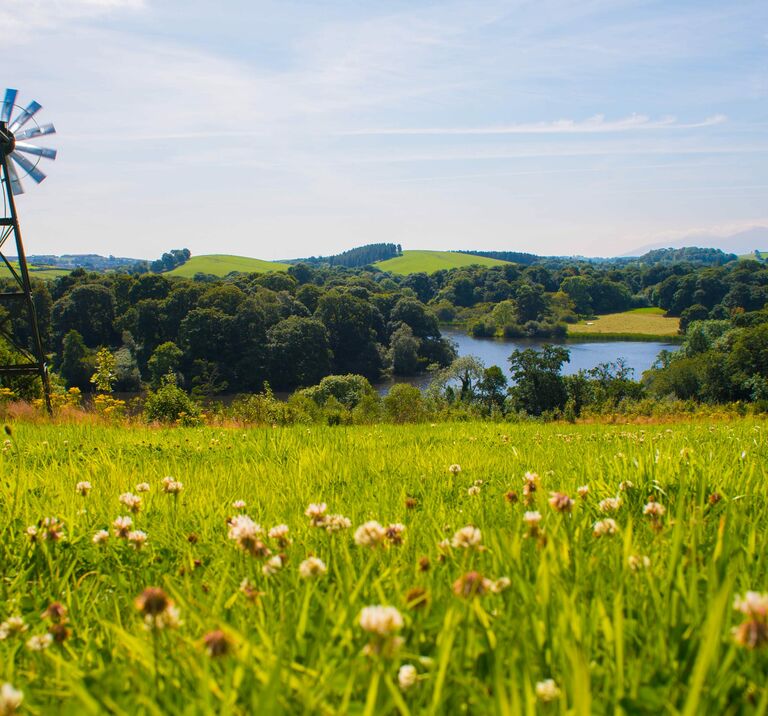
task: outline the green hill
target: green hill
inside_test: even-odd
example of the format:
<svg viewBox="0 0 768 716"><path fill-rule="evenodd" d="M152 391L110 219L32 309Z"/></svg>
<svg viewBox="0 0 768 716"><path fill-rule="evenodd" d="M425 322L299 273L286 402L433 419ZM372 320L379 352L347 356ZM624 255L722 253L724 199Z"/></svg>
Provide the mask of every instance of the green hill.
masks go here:
<svg viewBox="0 0 768 716"><path fill-rule="evenodd" d="M192 257L184 264L163 275L191 278L198 273L210 274L221 277L225 276L233 271L247 273L264 273L272 271L286 271L289 265L284 263L266 261L254 258L229 255L203 255Z"/></svg>
<svg viewBox="0 0 768 716"><path fill-rule="evenodd" d="M419 250L404 251L401 256L375 263L375 266L381 270L403 275L420 272L431 273L439 270L459 268L472 265L489 266L499 266L508 263L500 260L456 252Z"/></svg>

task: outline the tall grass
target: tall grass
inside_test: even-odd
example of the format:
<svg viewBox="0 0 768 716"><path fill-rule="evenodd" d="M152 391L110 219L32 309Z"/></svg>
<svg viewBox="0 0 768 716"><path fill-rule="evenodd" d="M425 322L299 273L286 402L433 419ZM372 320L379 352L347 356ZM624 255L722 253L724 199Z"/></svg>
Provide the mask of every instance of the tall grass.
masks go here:
<svg viewBox="0 0 768 716"><path fill-rule="evenodd" d="M0 680L23 690L29 713L281 713L574 713L765 713L767 654L736 645L730 631L742 618L731 608L735 594L768 588L768 516L766 422L745 419L719 425L683 424L645 427L465 424L407 427L300 427L252 430L111 428L102 426L18 424L0 456L2 470L0 562L0 620L23 615L29 631L0 641ZM285 566L273 576L263 575L264 560L245 553L228 537L227 519L243 511L266 529L284 522L293 544L283 548L264 536L273 553L285 553ZM357 623L362 607L394 605L403 616L402 646L365 655L366 645L380 643ZM148 586L162 587L180 610L179 629L146 630L133 600ZM132 522L149 537L140 551L112 535L112 522L127 511L118 498L144 481L152 486ZM68 607L69 638L42 651L31 651L24 643L51 626L40 614L55 600ZM405 524L404 543L370 548L355 545L353 530L367 520ZM467 597L454 594L453 583L473 570L489 580L509 577L506 590ZM331 534L311 524L304 510L314 501L350 518L353 528ZM482 549L438 548L438 544L469 523L482 530ZM49 516L62 520L66 539L30 541L24 530ZM211 658L203 637L220 628L232 648L226 656ZM311 581L300 578L299 565L309 554L321 558L328 572ZM548 506L549 491L565 492L576 500L571 513L559 513ZM541 483L531 505L523 504L523 474L537 472ZM405 691L397 682L402 664L415 665L419 680ZM552 678L560 694L545 704L537 694L536 683ZM608 516L616 520L617 534L593 537L593 523ZM618 494L623 502L617 513L602 514L598 502ZM524 511L542 513L538 537L523 524ZM643 513L650 496L667 510L656 520ZM184 483L177 497L161 490L165 475ZM111 532L104 546L91 541L100 528ZM81 480L93 485L87 497L75 492ZM245 578L251 583L251 599L240 588ZM584 499L575 494L582 484L590 487Z"/></svg>

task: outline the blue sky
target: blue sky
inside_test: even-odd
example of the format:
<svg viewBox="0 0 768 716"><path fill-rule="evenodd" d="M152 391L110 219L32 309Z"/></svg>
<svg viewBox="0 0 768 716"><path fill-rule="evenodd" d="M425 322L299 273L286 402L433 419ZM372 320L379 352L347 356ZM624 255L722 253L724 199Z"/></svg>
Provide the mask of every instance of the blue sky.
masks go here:
<svg viewBox="0 0 768 716"><path fill-rule="evenodd" d="M59 159L45 167L50 177L18 200L28 253L96 253L152 257L172 247L187 246L194 253L234 253L271 259L331 253L368 242L394 241L407 248L512 250L613 256L651 242L704 233L722 234L768 223L768 2L760 1L544 0L512 2L291 1L115 0L1 0L0 11L6 54L4 85L18 87L22 103L37 98L44 106L40 120L56 122Z"/></svg>

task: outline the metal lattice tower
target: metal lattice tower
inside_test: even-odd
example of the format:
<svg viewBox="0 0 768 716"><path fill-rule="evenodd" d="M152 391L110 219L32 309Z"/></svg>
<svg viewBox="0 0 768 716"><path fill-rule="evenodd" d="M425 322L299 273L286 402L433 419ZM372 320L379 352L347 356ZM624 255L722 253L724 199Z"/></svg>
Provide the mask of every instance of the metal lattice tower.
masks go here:
<svg viewBox="0 0 768 716"><path fill-rule="evenodd" d="M29 274L14 197L24 191L21 179L28 177L38 184L47 176L37 167L42 158L55 159L57 151L32 145L29 140L55 133L53 124L39 125L34 117L42 106L33 100L25 109L16 105L17 89L7 89L0 110L0 182L2 186L2 213L0 217L0 257L12 279L12 289L0 291L0 336L8 342L15 354L14 363L0 365L0 376L37 375L41 378L47 412L51 413L50 382L33 299ZM18 335L14 327L14 319L25 323L30 334L26 338ZM15 244L16 261L9 260L6 245L13 249Z"/></svg>

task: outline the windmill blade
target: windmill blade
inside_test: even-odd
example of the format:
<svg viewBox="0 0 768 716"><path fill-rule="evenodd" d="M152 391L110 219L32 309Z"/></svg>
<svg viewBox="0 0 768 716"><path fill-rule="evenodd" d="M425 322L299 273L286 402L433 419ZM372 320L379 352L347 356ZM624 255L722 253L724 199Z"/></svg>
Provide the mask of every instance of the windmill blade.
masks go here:
<svg viewBox="0 0 768 716"><path fill-rule="evenodd" d="M42 182L47 176L34 164L21 154L15 151L9 156L37 183Z"/></svg>
<svg viewBox="0 0 768 716"><path fill-rule="evenodd" d="M57 151L53 149L38 147L34 145L23 142L16 141L15 150L29 154L38 156L53 160L57 157Z"/></svg>
<svg viewBox="0 0 768 716"><path fill-rule="evenodd" d="M17 195L24 193L24 190L15 168L11 162L6 162L7 171L7 175L10 182L12 194Z"/></svg>
<svg viewBox="0 0 768 716"><path fill-rule="evenodd" d="M8 88L6 91L0 112L0 122L9 122L17 94L17 90Z"/></svg>
<svg viewBox="0 0 768 716"><path fill-rule="evenodd" d="M23 126L41 109L42 105L35 101L32 101L17 117L9 126L9 131L14 132Z"/></svg>
<svg viewBox="0 0 768 716"><path fill-rule="evenodd" d="M31 128L15 134L16 141L21 141L55 133L56 131L53 124L48 124L37 127Z"/></svg>

